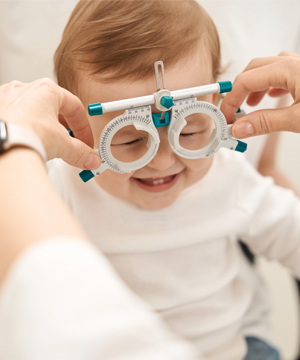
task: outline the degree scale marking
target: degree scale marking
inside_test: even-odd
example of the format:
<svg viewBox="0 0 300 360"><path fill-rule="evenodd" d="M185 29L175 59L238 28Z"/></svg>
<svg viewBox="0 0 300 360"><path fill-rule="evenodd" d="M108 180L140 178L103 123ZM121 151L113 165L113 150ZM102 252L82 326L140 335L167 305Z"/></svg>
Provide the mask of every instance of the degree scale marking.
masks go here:
<svg viewBox="0 0 300 360"><path fill-rule="evenodd" d="M176 108L176 104L178 104L180 108L175 112L174 117L174 123L176 123L180 117L185 118L185 113L192 111L195 111L191 114L198 113L202 113L200 110L204 109L209 112L216 116L219 121L221 128L221 133L212 143L209 150L208 150L205 157L210 157L215 153L219 146L221 142L227 140L227 123L225 118L221 111L214 105L209 103L197 100L196 97L194 97L190 99L183 99L174 101L174 108Z"/></svg>
<svg viewBox="0 0 300 360"><path fill-rule="evenodd" d="M150 107L142 108L136 108L136 110L129 109L131 110L125 110L125 114L121 115L106 128L105 128L101 137L99 146L100 154L101 159L103 164L105 164L112 170L119 173L125 173L119 169L117 165L111 161L107 153L106 144L111 131L123 124L128 122L132 126L134 121L142 122L148 125L152 119L150 116L148 118L146 114L141 114L138 112L144 112L146 109L146 113L150 111ZM133 111L136 113L132 114Z"/></svg>
<svg viewBox="0 0 300 360"><path fill-rule="evenodd" d="M185 113L194 110L196 114L198 109L199 110L203 109L207 110L213 114L217 117L221 126L221 133L219 137L222 141L227 140L226 133L227 135L227 124L223 114L222 114L220 110L216 108L213 104L209 104L209 103L192 100L193 101L187 101L185 102L186 106L182 107L175 113L174 118L175 122L177 122L180 116L181 117L185 118ZM178 100L180 101L176 101L173 103L177 103L182 106L182 100Z"/></svg>
<svg viewBox="0 0 300 360"><path fill-rule="evenodd" d="M176 103L181 107L177 111L173 113L175 124L180 116L184 117L186 112L195 111L194 113L198 113L200 110L204 109L212 114L217 117L221 126L221 132L220 136L215 139L211 145L210 149L206 155L207 157L213 155L221 142L227 139L227 124L225 119L222 113L213 105L209 103L199 101L194 97L190 99L174 101ZM100 141L100 155L104 163L110 168L115 171L119 173L124 173L118 167L117 165L110 160L106 150L106 143L111 131L118 127L127 122L131 124L135 121L143 122L148 125L152 120L151 116L146 116L146 114L142 114L140 113L146 111L147 114L150 110L151 112L150 107L140 107L142 108L127 109L123 115L121 115L114 121L105 129ZM185 103L184 107L181 106Z"/></svg>

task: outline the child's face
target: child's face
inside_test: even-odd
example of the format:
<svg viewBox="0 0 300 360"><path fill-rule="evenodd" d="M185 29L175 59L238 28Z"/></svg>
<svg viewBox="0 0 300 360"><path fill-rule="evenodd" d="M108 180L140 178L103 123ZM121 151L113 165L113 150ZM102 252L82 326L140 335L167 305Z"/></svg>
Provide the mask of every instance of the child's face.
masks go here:
<svg viewBox="0 0 300 360"><path fill-rule="evenodd" d="M112 195L135 204L143 208L152 210L166 207L172 204L183 190L202 179L208 171L212 163L212 157L194 160L190 160L179 157L172 151L167 138L167 127L157 128L160 138L159 150L153 160L144 167L130 173L120 174L108 169L94 179L105 191ZM83 78L81 90L84 105L87 109L88 104L99 102L104 103L129 98L144 96L156 92L155 74L153 66L153 76L139 81L122 81L109 83ZM211 64L210 60L205 60L203 56L194 56L165 71L166 88L171 91L213 83ZM125 111L106 113L104 115L89 117L94 136L95 148L98 147L100 135L105 125L115 117L125 112ZM133 140L129 135L124 133L124 140L119 137L116 141L126 149L127 144ZM217 96L207 95L197 99L210 102L215 102ZM152 112L159 112L153 105Z"/></svg>

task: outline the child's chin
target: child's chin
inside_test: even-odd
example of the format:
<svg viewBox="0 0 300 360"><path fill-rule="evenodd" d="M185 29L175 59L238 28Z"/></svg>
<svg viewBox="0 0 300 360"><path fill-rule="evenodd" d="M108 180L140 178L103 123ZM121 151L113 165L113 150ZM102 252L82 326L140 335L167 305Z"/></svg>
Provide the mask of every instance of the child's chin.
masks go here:
<svg viewBox="0 0 300 360"><path fill-rule="evenodd" d="M146 210L158 210L169 207L170 206L176 201L177 197L172 197L174 198L164 199L152 199L149 201L146 200L140 201L137 204L137 205Z"/></svg>

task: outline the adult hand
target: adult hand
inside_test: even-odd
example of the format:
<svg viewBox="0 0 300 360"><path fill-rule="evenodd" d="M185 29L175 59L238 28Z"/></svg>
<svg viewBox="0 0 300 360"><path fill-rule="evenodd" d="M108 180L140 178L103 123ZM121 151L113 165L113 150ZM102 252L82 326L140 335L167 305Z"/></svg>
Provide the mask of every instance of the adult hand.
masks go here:
<svg viewBox="0 0 300 360"><path fill-rule="evenodd" d="M289 92L292 96L295 102L291 106L280 109L272 109L255 111L242 117L233 125L232 130L233 135L237 138L241 138L271 133L271 132L282 131L300 132L300 55L293 54L288 52L282 52L279 56L275 57L259 58L253 59L243 72L237 76L233 84L232 92L226 94L221 106L221 110L229 123L233 122L235 113L247 96L247 103L253 106L258 104L266 93L273 97L279 96Z"/></svg>
<svg viewBox="0 0 300 360"><path fill-rule="evenodd" d="M98 155L92 150L93 144L93 138L91 129L83 106L80 100L71 93L55 84L51 79L40 79L28 84L26 84L16 81L0 86L0 119L4 120L9 123L17 124L27 128L33 132L39 137L43 144L47 155L48 160L55 158L61 158L72 166L89 169L97 169L100 165L101 161ZM70 128L76 138L70 137L66 128Z"/></svg>

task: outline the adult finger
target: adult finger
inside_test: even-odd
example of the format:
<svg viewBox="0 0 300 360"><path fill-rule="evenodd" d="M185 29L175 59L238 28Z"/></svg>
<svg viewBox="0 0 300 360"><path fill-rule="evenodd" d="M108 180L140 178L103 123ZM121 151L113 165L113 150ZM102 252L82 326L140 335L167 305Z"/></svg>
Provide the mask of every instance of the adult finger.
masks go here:
<svg viewBox="0 0 300 360"><path fill-rule="evenodd" d="M79 98L74 95L66 89L60 87L51 80L49 79L43 79L34 81L32 84L39 88L44 87L47 95L50 91L57 97L58 105L58 112L56 116L61 122L65 127L68 123L68 128L70 128L76 138L93 147L93 137L91 128L84 107Z"/></svg>
<svg viewBox="0 0 300 360"><path fill-rule="evenodd" d="M267 90L272 87L288 90L294 98L299 96L300 90L295 83L300 81L300 58L290 57L280 57L281 61L272 62L270 64L247 71L238 75L233 84L233 88L231 93L227 93L221 105L221 110L224 114L228 122L232 122L234 118L235 113L249 93L254 92Z"/></svg>
<svg viewBox="0 0 300 360"><path fill-rule="evenodd" d="M244 116L234 123L232 130L233 136L237 138L242 138L254 136L264 134L268 134L272 132L281 131L289 131L293 132L300 133L300 104L298 103L286 108L262 110L256 111Z"/></svg>
<svg viewBox="0 0 300 360"><path fill-rule="evenodd" d="M268 65L273 64L282 60L282 57L289 57L287 56L299 57L300 55L294 54L290 52L286 51L282 51L278 56L274 57L256 58L251 61L243 71L244 72ZM279 96L286 94L287 91L286 91L282 89L275 89L278 91L272 91L268 90L251 92L248 95L247 100L247 104L251 106L255 106L256 105L262 100L266 93L268 93L268 95L276 97Z"/></svg>
<svg viewBox="0 0 300 360"><path fill-rule="evenodd" d="M287 56L300 57L300 55L298 54L293 53L288 51L283 51L278 55L281 56Z"/></svg>
<svg viewBox="0 0 300 360"><path fill-rule="evenodd" d="M265 91L252 92L248 95L246 103L251 106L256 106L263 98L268 91L269 90L263 90Z"/></svg>
<svg viewBox="0 0 300 360"><path fill-rule="evenodd" d="M60 158L66 162L70 165L83 169L96 169L100 166L101 162L100 158L93 149L80 140L75 138L70 137L66 130L62 129L62 131L58 132L57 135L58 139L56 140L60 143L60 147L53 147L49 149L48 156L50 159L55 158Z"/></svg>
<svg viewBox="0 0 300 360"><path fill-rule="evenodd" d="M66 90L61 88L63 95L62 102L59 110L59 114L63 116L65 122L67 122L74 135L74 137L86 143L91 147L93 147L94 143L92 132L85 110L82 103L77 97Z"/></svg>
<svg viewBox="0 0 300 360"><path fill-rule="evenodd" d="M289 91L282 89L274 88L272 88L268 90L268 95L271 97L279 97L285 95L289 93Z"/></svg>
<svg viewBox="0 0 300 360"><path fill-rule="evenodd" d="M295 54L287 51L282 51L278 56L274 56L257 58L252 59L247 66L243 71L244 72L254 69L264 66L276 63L282 61L284 58L289 57L299 58L300 56L299 54Z"/></svg>
<svg viewBox="0 0 300 360"><path fill-rule="evenodd" d="M270 88L272 89L264 90L266 91L250 92L249 94L246 101L248 105L253 106L255 106L260 103L260 102L267 93L270 97L279 97L285 95L289 93L289 91L282 89L274 88Z"/></svg>

